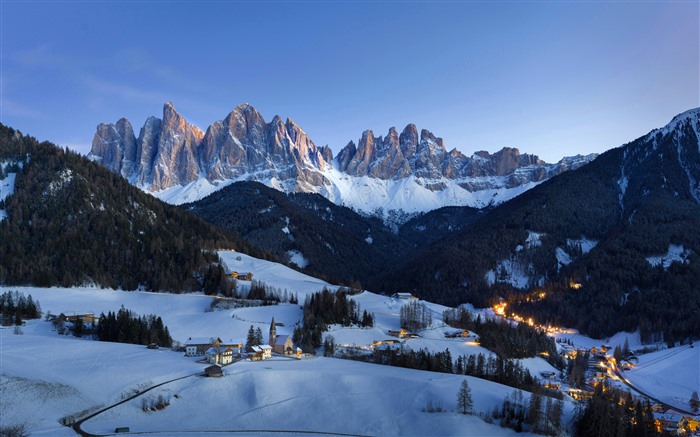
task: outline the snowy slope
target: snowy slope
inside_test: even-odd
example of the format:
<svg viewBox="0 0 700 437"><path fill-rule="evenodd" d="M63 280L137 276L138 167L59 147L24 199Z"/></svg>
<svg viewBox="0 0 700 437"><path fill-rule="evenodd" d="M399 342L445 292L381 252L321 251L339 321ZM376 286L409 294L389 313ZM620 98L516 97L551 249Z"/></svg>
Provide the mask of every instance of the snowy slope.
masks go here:
<svg viewBox="0 0 700 437"><path fill-rule="evenodd" d="M171 405L163 411L143 413L139 399L129 402L90 421L85 428L92 432L110 432L117 426L130 426L132 430L162 432L199 429L222 430L226 429L315 430L375 435L510 435L510 431L455 413L456 395L462 376L425 372L319 357L300 361L282 358L262 363L238 363L226 368L226 376L218 381L194 376L144 395L154 397L161 393L171 398ZM71 435L72 431L58 424L60 418L117 402L131 392L171 379L201 372L204 365L170 350L149 350L142 346L101 342L58 335L44 319L29 321L22 329L23 335L14 335L14 328L0 328L1 391L0 408L4 424L26 423L33 435ZM57 288L11 287L38 300L44 313L65 314L116 311L122 306L141 314L155 313L162 316L174 339L181 342L190 337L244 338L250 325L261 328L266 336L271 317L285 325L277 328L278 334L290 334L302 316L299 305L282 305L211 311L212 297L196 294L172 294L107 290L95 288ZM256 259L236 252L220 252L229 269L253 271L256 278L270 286L298 293L300 300L329 284L278 264ZM367 292L353 296L362 308L375 313L377 321L375 328L334 328L332 334L342 341L362 346L387 338L387 330L398 328L400 307L405 302ZM449 329L439 321L444 306L426 303L433 313L433 327L421 332L422 338L406 340L406 347L441 351L448 347L453 354L491 353L469 339L444 339L444 331ZM490 412L513 388L474 378L467 378L472 389L476 411ZM429 403L443 407L448 412L431 414L423 411ZM545 364L540 358L525 364L534 372Z"/></svg>
<svg viewBox="0 0 700 437"><path fill-rule="evenodd" d="M464 180L443 178L437 179L424 179L413 175L400 179L381 179L364 176L360 177L350 176L341 172L335 167L328 166L321 174L330 182L322 186L310 186L307 191L320 194L337 204L346 206L365 214L379 216L385 219L390 218L391 212L410 215L429 211L446 206L467 206L479 208L502 203L519 195L542 182L530 182L511 188L506 188L508 176L498 177L469 178L468 183L488 187L477 191L470 191L459 186ZM249 180L256 180L270 187L284 191L290 191L294 188L286 182L275 178L258 178L250 173L234 179L211 182L203 177L188 184L175 186L151 194L168 203L178 205L198 200L236 181ZM427 186L444 185L442 190L430 190Z"/></svg>
<svg viewBox="0 0 700 437"><path fill-rule="evenodd" d="M10 172L3 177L6 167L8 167L9 163L5 162L0 163L0 202L5 200L6 198L14 193L14 186L16 177L16 173ZM7 211L2 207L0 207L0 222L7 217Z"/></svg>
<svg viewBox="0 0 700 437"><path fill-rule="evenodd" d="M700 394L700 347L681 346L638 356L639 361L636 367L624 372L623 376L632 382L635 386L669 404L690 410L689 400L694 390Z"/></svg>

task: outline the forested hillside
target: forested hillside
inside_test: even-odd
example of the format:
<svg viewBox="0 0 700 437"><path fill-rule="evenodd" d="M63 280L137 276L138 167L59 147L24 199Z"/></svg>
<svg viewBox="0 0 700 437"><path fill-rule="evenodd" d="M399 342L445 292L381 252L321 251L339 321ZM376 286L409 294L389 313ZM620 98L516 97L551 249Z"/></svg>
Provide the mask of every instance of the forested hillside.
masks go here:
<svg viewBox="0 0 700 437"><path fill-rule="evenodd" d="M319 195L303 193L286 194L256 182L237 182L197 202L182 206L211 223L242 235L249 244L260 248L281 259L293 262L315 276L347 284L360 282L364 284L368 279L375 276L404 255L410 247L408 241L395 235L376 217L365 217L347 208L336 205Z"/></svg>
<svg viewBox="0 0 700 437"><path fill-rule="evenodd" d="M182 209L166 204L132 186L123 178L81 156L47 142L41 142L0 124L0 160L3 170L0 181L12 173L14 180L13 193L8 195L0 207L5 217L0 220L0 284L31 284L41 286L69 286L90 283L112 288L178 291L201 290L206 282L209 288L217 288L212 279L223 281L217 255L207 250L222 248L249 248L233 234L218 229Z"/></svg>
<svg viewBox="0 0 700 437"><path fill-rule="evenodd" d="M466 229L417 253L414 258L372 285L380 291L411 291L426 299L451 305L467 302L486 307L503 297L517 313L537 320L575 327L596 337L639 328L644 339L663 339L672 342L700 336L700 304L696 289L700 276L700 216L699 195L700 167L698 110L692 110L677 117L667 126L620 148L609 151L580 169L562 174L494 209Z"/></svg>

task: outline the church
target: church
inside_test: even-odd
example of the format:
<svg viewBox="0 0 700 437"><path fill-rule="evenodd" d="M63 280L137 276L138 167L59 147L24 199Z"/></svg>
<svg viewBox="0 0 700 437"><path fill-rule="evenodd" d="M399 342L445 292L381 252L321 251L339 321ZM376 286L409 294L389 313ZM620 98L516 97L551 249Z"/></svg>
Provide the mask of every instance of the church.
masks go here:
<svg viewBox="0 0 700 437"><path fill-rule="evenodd" d="M294 354L293 344L291 336L287 335L277 335L276 326L275 321L273 316L271 323L269 334L269 344L272 348L274 353L288 355Z"/></svg>

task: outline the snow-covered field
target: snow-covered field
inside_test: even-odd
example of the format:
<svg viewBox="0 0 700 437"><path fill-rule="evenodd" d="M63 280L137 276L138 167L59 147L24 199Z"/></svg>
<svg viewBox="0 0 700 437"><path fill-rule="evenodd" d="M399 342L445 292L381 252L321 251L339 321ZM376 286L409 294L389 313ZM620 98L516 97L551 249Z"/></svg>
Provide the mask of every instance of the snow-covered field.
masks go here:
<svg viewBox="0 0 700 437"><path fill-rule="evenodd" d="M700 347L681 346L638 356L639 361L636 367L627 371L623 372L623 376L634 385L644 391L671 405L690 410L689 401L694 390L700 394Z"/></svg>
<svg viewBox="0 0 700 437"><path fill-rule="evenodd" d="M491 412L514 389L475 378L412 370L320 357L299 360L279 358L262 362L239 362L225 368L224 378L212 379L194 376L158 388L144 395L147 400L162 394L172 402L165 410L145 413L141 409L141 398L130 401L89 420L83 427L93 433L109 433L119 426L129 426L132 431L153 431L167 436L170 432L208 430L268 430L315 431L370 435L511 435L510 431L486 423L476 417L456 414L456 394L462 379L468 378L477 412ZM25 423L34 435L73 435L73 431L58 424L61 418L116 403L130 393L174 378L201 373L205 365L170 350L150 350L142 346L100 342L59 335L44 319L27 322L18 336L13 328L0 329L0 416L3 425ZM86 287L68 288L3 287L0 291L15 290L31 295L40 302L43 312L72 314L117 311L122 305L139 314L159 314L175 340L183 342L190 337L214 337L244 339L250 325L261 328L266 338L271 317L285 325L277 328L277 334L291 334L302 316L300 306L290 304L211 311L212 298L201 294L177 294L117 291ZM353 296L362 309L375 314L375 327L365 328L333 326L327 335L333 335L337 344L364 347L388 337L387 330L399 329L399 311L405 301L366 292ZM220 253L229 270L250 271L265 284L297 294L301 303L308 294L333 286L283 266L233 252ZM404 346L436 352L449 348L454 358L461 354L490 353L471 338L449 339L443 334L452 330L440 321L446 307L426 302L433 315L433 326L420 332L421 338L404 340ZM688 367L682 377L674 376L668 384L680 384L684 378L699 378L697 352L682 363ZM522 362L533 374L552 369L543 359L533 357ZM669 372L664 368L655 373L659 362L650 361L647 368L661 385ZM578 345L600 343L575 334L566 334ZM431 403L447 411L433 414L425 411ZM648 378L640 361L639 378ZM621 344L634 333L615 339ZM674 385L667 385L669 394L676 390ZM570 418L572 406L565 408ZM630 337L631 346L638 342Z"/></svg>

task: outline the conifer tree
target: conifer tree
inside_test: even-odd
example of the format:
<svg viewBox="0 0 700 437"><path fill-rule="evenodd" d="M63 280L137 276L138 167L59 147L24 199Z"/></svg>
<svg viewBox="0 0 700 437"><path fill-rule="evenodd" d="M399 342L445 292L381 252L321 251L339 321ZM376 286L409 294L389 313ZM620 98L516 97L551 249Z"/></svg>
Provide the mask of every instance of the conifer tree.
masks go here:
<svg viewBox="0 0 700 437"><path fill-rule="evenodd" d="M463 379L460 388L458 392L458 398L457 405L458 403L458 408L462 414L471 414L473 407L473 402L471 394L471 390L466 379Z"/></svg>

